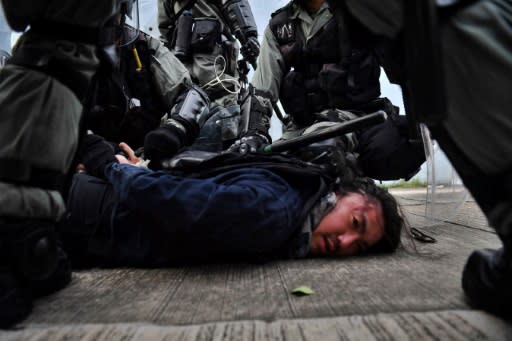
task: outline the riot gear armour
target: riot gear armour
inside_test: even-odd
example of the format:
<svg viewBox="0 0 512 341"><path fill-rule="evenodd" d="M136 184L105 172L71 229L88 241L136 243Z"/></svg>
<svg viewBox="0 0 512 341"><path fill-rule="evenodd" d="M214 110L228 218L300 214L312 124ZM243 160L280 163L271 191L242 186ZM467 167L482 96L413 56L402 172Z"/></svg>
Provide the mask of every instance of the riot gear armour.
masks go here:
<svg viewBox="0 0 512 341"><path fill-rule="evenodd" d="M313 123L312 113L335 108L347 110L355 109L359 106L375 99L380 95L380 67L376 55L370 47L365 31L359 27L349 32L345 32L347 25L337 20L338 15L333 16L319 33L306 41L304 34L297 20L292 19L294 7L293 2L273 14L269 26L277 41L283 58L285 62L285 76L281 85L281 92L279 97L285 110L297 124L304 126ZM332 47L340 45L341 40L345 41L344 46L338 49ZM350 20L347 16L343 16L344 20ZM358 24L350 22L350 27ZM336 11L343 11L343 8L337 8Z"/></svg>
<svg viewBox="0 0 512 341"><path fill-rule="evenodd" d="M164 116L161 127L147 134L144 143L144 156L152 161L151 167L159 167L159 164L163 159L171 157L181 148L191 144L197 136L201 127L208 118L210 102L208 96L199 87L193 86L186 92L179 97L176 104L171 111L170 115Z"/></svg>

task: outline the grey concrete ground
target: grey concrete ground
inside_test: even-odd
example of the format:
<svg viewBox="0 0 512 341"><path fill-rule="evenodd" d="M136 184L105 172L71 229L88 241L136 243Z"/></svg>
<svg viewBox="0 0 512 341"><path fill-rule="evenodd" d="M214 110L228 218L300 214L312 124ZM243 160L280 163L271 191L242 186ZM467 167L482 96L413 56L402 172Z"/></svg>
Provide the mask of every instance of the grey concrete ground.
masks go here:
<svg viewBox="0 0 512 341"><path fill-rule="evenodd" d="M409 238L404 237L404 247L394 255L361 257L341 260L313 259L274 262L261 265L225 264L163 269L98 269L76 272L71 285L62 291L37 302L33 314L15 330L1 333L0 340L72 340L77 339L100 340L138 340L142 339L175 340L427 340L512 340L512 324L467 306L460 284L461 272L465 261L471 251L478 248L497 247L500 243L473 201L466 202L454 213L454 204L440 201L438 211L441 221L434 223L425 219L425 192L395 191L411 224L436 238L435 244L412 244ZM314 295L295 297L290 291L303 284L314 290Z"/></svg>

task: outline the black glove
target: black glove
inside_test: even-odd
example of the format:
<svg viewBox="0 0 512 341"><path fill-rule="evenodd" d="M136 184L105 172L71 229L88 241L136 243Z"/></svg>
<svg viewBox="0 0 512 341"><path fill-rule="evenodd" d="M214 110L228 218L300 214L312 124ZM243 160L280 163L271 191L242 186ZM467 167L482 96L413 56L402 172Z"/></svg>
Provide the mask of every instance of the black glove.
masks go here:
<svg viewBox="0 0 512 341"><path fill-rule="evenodd" d="M255 70L256 68L256 62L260 52L260 45L258 40L256 36L251 36L247 39L246 43L242 46L241 51L242 56L252 65Z"/></svg>
<svg viewBox="0 0 512 341"><path fill-rule="evenodd" d="M182 147L186 145L186 137L183 131L169 124L165 126L157 128L146 135L144 143L144 157L150 160L153 165L165 159L170 158L176 154Z"/></svg>
<svg viewBox="0 0 512 341"><path fill-rule="evenodd" d="M257 134L247 135L234 142L229 148L228 151L233 152L238 152L241 154L246 154L250 152L256 152L260 150L265 146L269 144L268 138L263 135L255 133Z"/></svg>
<svg viewBox="0 0 512 341"><path fill-rule="evenodd" d="M88 174L101 178L105 178L104 170L110 163L118 162L115 156L114 147L102 137L94 134L90 134L85 136L79 151L79 159L81 163L83 163Z"/></svg>

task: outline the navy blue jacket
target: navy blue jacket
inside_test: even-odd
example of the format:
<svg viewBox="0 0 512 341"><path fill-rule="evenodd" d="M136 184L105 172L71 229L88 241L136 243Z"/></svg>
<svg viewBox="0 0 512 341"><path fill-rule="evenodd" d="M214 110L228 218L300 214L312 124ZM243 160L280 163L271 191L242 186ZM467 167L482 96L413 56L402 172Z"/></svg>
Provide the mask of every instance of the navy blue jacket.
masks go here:
<svg viewBox="0 0 512 341"><path fill-rule="evenodd" d="M291 255L293 248L304 247L309 241L300 238L301 225L309 210L325 190L322 181L314 181L294 174L288 175L258 167L239 166L205 178L191 178L172 175L166 172L155 172L129 165L113 164L106 169L107 180L112 186L116 202L111 221L113 252L110 258L115 262L133 265L162 265L176 261L217 260L224 258L231 260L264 260Z"/></svg>

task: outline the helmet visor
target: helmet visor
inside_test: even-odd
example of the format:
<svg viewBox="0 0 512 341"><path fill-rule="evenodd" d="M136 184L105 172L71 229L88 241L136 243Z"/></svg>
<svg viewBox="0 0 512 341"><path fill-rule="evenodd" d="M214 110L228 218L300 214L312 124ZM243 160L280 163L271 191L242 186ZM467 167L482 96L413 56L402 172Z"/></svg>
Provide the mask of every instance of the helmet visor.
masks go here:
<svg viewBox="0 0 512 341"><path fill-rule="evenodd" d="M125 13L125 22L123 26L120 30L119 46L125 46L130 44L134 42L138 38L140 33L140 29L139 10L138 2L139 1L135 0L132 6L132 0L127 3L131 5L126 6L127 13Z"/></svg>

